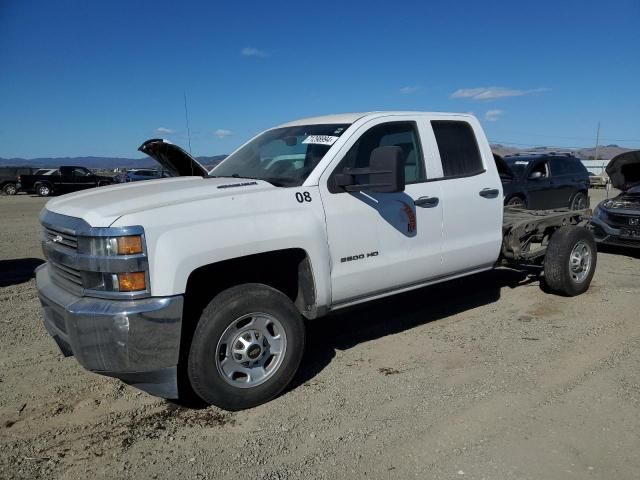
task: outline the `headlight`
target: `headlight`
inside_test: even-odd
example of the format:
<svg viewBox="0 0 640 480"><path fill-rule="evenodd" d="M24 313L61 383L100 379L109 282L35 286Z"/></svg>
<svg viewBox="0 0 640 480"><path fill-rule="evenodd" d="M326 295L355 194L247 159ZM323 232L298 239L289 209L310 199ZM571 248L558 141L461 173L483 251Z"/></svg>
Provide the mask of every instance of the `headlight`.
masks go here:
<svg viewBox="0 0 640 480"><path fill-rule="evenodd" d="M128 296L134 295L139 296L149 291L148 259L147 261L144 233L130 232L131 227L125 227L120 235L117 227L107 229L108 235L88 236L78 236L78 251L82 282L85 294L106 295L117 298L120 294Z"/></svg>
<svg viewBox="0 0 640 480"><path fill-rule="evenodd" d="M143 240L142 235L130 235L132 236L109 237L84 237L81 241L80 249L92 256L110 256L135 255L144 253L143 246Z"/></svg>
<svg viewBox="0 0 640 480"><path fill-rule="evenodd" d="M606 211L604 211L602 207L606 205L602 204L596 207L593 212L593 216L602 220L606 220L608 216Z"/></svg>

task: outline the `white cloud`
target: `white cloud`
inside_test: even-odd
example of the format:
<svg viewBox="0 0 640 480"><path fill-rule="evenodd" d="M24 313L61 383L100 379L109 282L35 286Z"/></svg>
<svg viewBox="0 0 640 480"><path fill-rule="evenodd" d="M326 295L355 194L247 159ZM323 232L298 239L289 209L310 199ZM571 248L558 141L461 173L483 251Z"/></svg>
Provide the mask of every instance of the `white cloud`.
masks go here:
<svg viewBox="0 0 640 480"><path fill-rule="evenodd" d="M486 121L497 121L504 112L503 110L495 109L493 110L489 110L486 112L484 117Z"/></svg>
<svg viewBox="0 0 640 480"><path fill-rule="evenodd" d="M230 130L226 129L218 129L213 132L214 136L215 136L220 139L223 139L231 135L232 133Z"/></svg>
<svg viewBox="0 0 640 480"><path fill-rule="evenodd" d="M269 53L266 52L253 47L245 47L239 52L244 56L251 56L265 58L269 56Z"/></svg>
<svg viewBox="0 0 640 480"><path fill-rule="evenodd" d="M156 129L156 133L161 134L171 134L175 133L175 130L168 128L162 127L160 127Z"/></svg>
<svg viewBox="0 0 640 480"><path fill-rule="evenodd" d="M421 87L416 85L417 86L406 86L400 89L400 93L403 94L407 95L415 93L419 90L420 90Z"/></svg>
<svg viewBox="0 0 640 480"><path fill-rule="evenodd" d="M550 89L541 87L533 89L525 90L502 87L490 86L492 87L484 87L460 89L457 90L451 94L450 98L470 98L474 100L491 100L499 98L521 96L548 91Z"/></svg>

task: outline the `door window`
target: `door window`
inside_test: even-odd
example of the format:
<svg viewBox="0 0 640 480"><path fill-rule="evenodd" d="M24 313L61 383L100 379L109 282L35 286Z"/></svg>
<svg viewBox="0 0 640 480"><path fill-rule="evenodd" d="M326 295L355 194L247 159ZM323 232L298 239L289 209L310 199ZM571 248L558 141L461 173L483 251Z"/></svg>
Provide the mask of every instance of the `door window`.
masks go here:
<svg viewBox="0 0 640 480"><path fill-rule="evenodd" d="M74 168L73 167L72 174L73 175L77 177L86 177L90 175L90 172L87 170L83 168L76 168L78 167Z"/></svg>
<svg viewBox="0 0 640 480"><path fill-rule="evenodd" d="M534 165L529 172L529 178L531 178L535 175L538 178L549 178L549 166L548 161L541 161ZM535 173L540 172L540 177Z"/></svg>
<svg viewBox="0 0 640 480"><path fill-rule="evenodd" d="M562 175L571 173L571 167L569 159L559 158L551 158L550 162L551 174L554 176Z"/></svg>
<svg viewBox="0 0 640 480"><path fill-rule="evenodd" d="M438 120L431 123L436 139L442 164L444 178L453 177L473 176L485 172L484 167L474 132L470 124L463 121L446 121Z"/></svg>
<svg viewBox="0 0 640 480"><path fill-rule="evenodd" d="M395 122L383 124L373 127L362 135L350 149L333 173L343 173L345 168L368 168L371 154L375 148L383 146L396 146L402 149L405 161L405 182L408 184L426 181L426 175L422 150L415 122ZM360 184L369 183L369 175L355 175L355 183ZM345 191L333 185L333 176L328 189L333 193L341 193Z"/></svg>

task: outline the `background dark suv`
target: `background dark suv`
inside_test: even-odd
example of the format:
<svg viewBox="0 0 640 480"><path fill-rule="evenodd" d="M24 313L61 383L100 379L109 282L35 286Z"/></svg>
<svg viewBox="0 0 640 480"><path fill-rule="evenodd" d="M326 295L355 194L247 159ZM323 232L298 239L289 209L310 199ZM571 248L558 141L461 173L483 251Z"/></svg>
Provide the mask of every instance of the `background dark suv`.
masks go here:
<svg viewBox="0 0 640 480"><path fill-rule="evenodd" d="M521 206L531 209L571 208L575 210L587 208L589 204L588 193L590 182L588 172L578 158L569 154L552 154L518 154L501 158L496 155L496 160L503 186L505 205Z"/></svg>

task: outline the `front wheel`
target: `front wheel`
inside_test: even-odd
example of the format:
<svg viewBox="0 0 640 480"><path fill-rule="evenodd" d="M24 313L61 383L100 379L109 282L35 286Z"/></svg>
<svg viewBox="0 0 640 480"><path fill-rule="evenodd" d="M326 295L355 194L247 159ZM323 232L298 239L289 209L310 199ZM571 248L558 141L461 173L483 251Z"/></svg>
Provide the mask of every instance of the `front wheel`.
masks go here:
<svg viewBox="0 0 640 480"><path fill-rule="evenodd" d="M15 184L8 183L10 184L5 185L3 190L6 195L16 195L18 191L18 190Z"/></svg>
<svg viewBox="0 0 640 480"><path fill-rule="evenodd" d="M191 385L196 394L206 402L227 410L235 411L253 407L273 399L285 389L295 375L302 358L305 342L305 325L301 315L288 297L273 288L260 284L245 284L228 289L216 296L204 310L194 333L190 348L187 369Z"/></svg>
<svg viewBox="0 0 640 480"><path fill-rule="evenodd" d="M552 292L567 296L574 296L584 293L589 287L595 271L597 260L597 251L594 237L592 233L584 227L572 226L566 226L558 229L551 235L544 260L544 278L547 285Z"/></svg>
<svg viewBox="0 0 640 480"><path fill-rule="evenodd" d="M37 186L36 191L39 196L46 197L50 195L51 193L51 189L48 185L44 184L41 184Z"/></svg>
<svg viewBox="0 0 640 480"><path fill-rule="evenodd" d="M587 208L587 196L582 192L577 192L572 199L570 205L570 209L573 210L582 210Z"/></svg>

